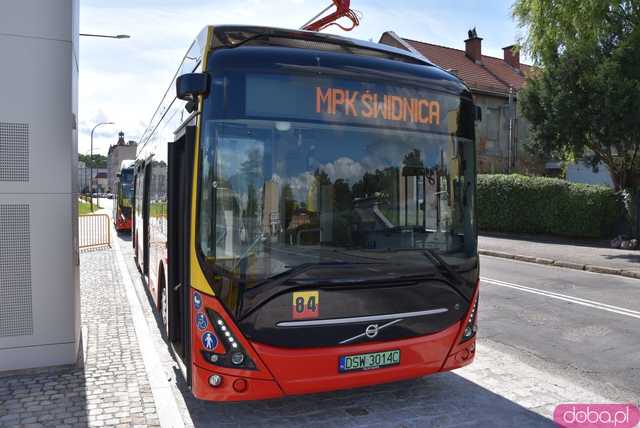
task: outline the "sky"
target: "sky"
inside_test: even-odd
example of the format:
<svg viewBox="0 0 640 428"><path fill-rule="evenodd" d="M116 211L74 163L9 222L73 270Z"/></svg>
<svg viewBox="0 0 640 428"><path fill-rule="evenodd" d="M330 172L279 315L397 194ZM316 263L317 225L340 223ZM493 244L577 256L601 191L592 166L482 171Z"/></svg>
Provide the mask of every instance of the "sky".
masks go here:
<svg viewBox="0 0 640 428"><path fill-rule="evenodd" d="M100 126L94 133L94 153L106 154L109 146L117 141L119 131L124 131L126 140L138 140L160 101L190 43L204 26L220 24L246 24L292 28L298 28L329 4L330 0L163 0L80 0L80 32L99 34L129 34L130 39L117 39L80 37L79 118L79 152L86 154L90 149L90 131L96 123L110 121L116 124ZM512 0L458 0L454 1L412 0L351 0L351 8L361 13L360 26L348 33L333 28L325 31L360 39L378 41L383 32L392 30L402 37L462 49L469 29L475 27L479 37L483 38L483 54L502 57L502 48L516 42L523 34L511 16Z"/></svg>

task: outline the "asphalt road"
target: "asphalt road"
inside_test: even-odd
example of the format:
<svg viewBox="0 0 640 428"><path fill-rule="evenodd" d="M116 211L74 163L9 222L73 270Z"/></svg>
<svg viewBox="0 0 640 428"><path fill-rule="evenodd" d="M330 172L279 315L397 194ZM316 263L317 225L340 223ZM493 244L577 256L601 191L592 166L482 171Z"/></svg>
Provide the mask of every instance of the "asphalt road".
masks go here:
<svg viewBox="0 0 640 428"><path fill-rule="evenodd" d="M511 353L532 364L573 379L583 385L593 388L613 399L631 399L637 402L640 398L640 280L487 257L481 258L481 298L479 311L480 341L499 343Z"/></svg>

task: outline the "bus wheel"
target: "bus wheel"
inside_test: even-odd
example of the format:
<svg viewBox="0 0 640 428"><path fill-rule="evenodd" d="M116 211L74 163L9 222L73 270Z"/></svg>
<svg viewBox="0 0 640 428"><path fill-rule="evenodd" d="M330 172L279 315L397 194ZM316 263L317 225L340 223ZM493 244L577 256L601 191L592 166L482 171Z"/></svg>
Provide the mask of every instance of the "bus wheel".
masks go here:
<svg viewBox="0 0 640 428"><path fill-rule="evenodd" d="M161 312L163 325L165 332L168 336L168 295L167 291L166 286L162 286L161 291Z"/></svg>

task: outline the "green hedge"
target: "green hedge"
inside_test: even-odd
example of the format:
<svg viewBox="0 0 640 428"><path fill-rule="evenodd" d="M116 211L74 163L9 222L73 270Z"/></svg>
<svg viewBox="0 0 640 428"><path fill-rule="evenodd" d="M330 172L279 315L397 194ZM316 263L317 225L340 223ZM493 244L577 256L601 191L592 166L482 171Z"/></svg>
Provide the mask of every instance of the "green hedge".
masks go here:
<svg viewBox="0 0 640 428"><path fill-rule="evenodd" d="M594 238L610 238L614 233L615 227L623 212L623 207L617 194L609 187L572 183L559 179L516 175L478 175L477 206L478 223L480 231L543 234L548 234L571 237Z"/></svg>

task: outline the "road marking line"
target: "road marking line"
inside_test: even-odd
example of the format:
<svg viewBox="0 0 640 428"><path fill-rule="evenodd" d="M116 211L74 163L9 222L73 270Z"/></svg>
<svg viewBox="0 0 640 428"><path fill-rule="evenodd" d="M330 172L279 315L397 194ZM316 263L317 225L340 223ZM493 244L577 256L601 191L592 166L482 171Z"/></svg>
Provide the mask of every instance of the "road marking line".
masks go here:
<svg viewBox="0 0 640 428"><path fill-rule="evenodd" d="M535 294L584 306L622 315L638 319L640 319L640 311L615 306L596 301L576 297L539 289L489 278L483 277L479 277L483 283L505 287Z"/></svg>
<svg viewBox="0 0 640 428"><path fill-rule="evenodd" d="M586 303L602 306L610 309L623 311L632 313L635 315L640 315L640 312L634 310L611 305L600 302L562 294L551 291L539 289L521 285L499 280L481 277L482 281L491 281L502 284L507 286L511 286L531 290L539 291L553 295L559 297L568 298Z"/></svg>

